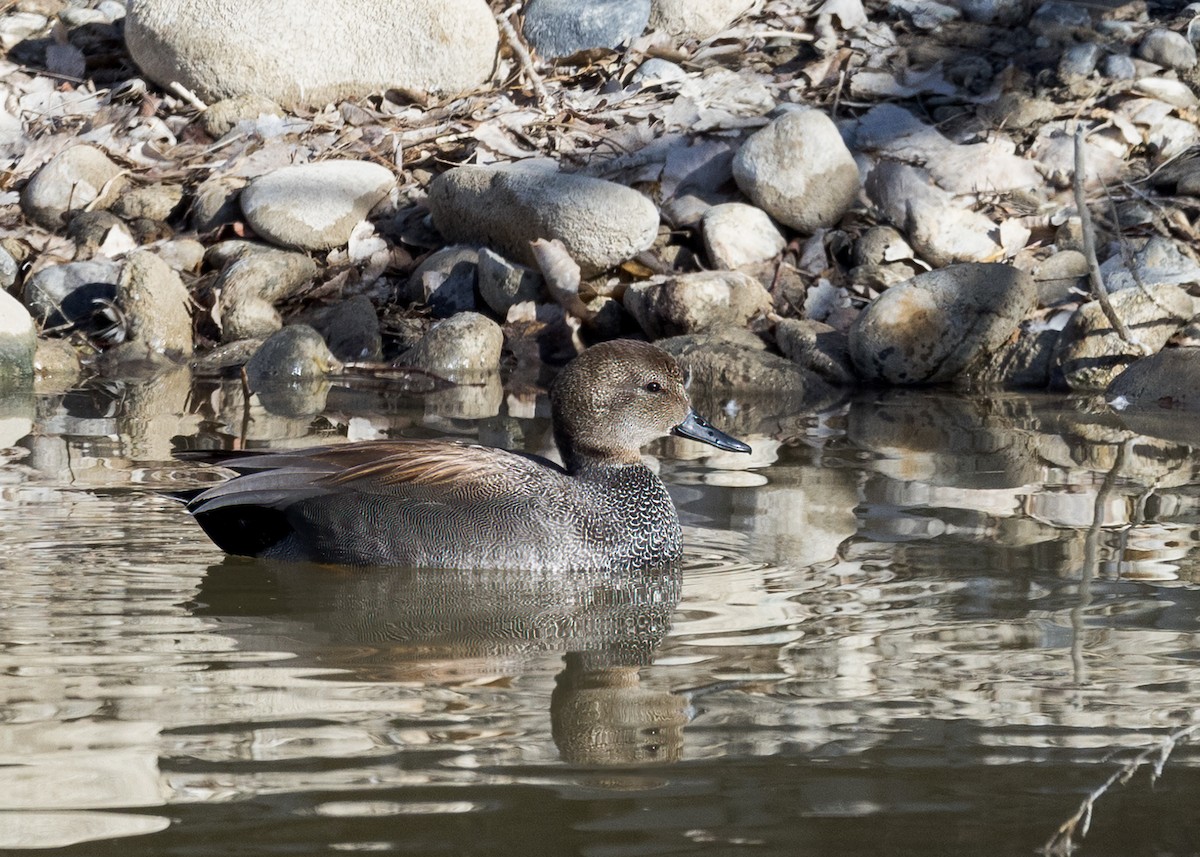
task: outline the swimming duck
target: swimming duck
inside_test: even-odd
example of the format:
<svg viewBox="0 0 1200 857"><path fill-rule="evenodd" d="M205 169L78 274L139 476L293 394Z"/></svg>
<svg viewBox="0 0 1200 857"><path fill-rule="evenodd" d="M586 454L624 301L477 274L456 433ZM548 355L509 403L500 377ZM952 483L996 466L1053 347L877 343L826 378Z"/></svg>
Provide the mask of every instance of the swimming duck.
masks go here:
<svg viewBox="0 0 1200 857"><path fill-rule="evenodd" d="M671 434L692 438L726 451L749 452L751 447L711 426L691 409L679 365L667 352L649 343L619 339L590 347L565 367L551 388L553 433L564 467L535 455L447 440L390 440L254 455L227 464L242 475L193 496L187 507L210 538L224 551L238 555L350 565L449 568L633 569L673 563L682 553L681 529L673 502L659 477L643 463L639 450L650 441Z"/></svg>

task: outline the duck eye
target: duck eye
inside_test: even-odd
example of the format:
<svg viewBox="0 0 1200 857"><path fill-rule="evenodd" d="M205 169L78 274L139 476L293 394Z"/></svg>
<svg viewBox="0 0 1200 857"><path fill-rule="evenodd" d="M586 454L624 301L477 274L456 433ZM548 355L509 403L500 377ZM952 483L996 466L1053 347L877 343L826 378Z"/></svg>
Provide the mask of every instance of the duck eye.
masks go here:
<svg viewBox="0 0 1200 857"><path fill-rule="evenodd" d="M644 390L650 393L658 393L662 392L662 388L661 384L655 381L653 381L644 385Z"/></svg>

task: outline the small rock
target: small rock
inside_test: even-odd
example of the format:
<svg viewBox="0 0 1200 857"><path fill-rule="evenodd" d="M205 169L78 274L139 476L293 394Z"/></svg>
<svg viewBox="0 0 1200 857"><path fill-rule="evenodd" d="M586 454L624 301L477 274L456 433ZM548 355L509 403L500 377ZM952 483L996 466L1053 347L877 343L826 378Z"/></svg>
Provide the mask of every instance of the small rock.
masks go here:
<svg viewBox="0 0 1200 857"><path fill-rule="evenodd" d="M0 290L0 381L8 382L14 379L32 377L34 373L34 364L37 342L36 329L31 315L19 301L5 291Z"/></svg>
<svg viewBox="0 0 1200 857"><path fill-rule="evenodd" d="M498 371L504 340L503 332L498 324L479 313L463 312L435 323L416 345L404 353L395 361L397 365L416 367L452 380L465 380Z"/></svg>
<svg viewBox="0 0 1200 857"><path fill-rule="evenodd" d="M859 191L859 172L854 160L829 116L817 110L803 109L788 112L751 136L739 150L733 161L733 173L738 186L754 203L780 222L806 234L835 224L854 203Z"/></svg>
<svg viewBox="0 0 1200 857"><path fill-rule="evenodd" d="M540 273L529 268L511 263L498 254L485 248L478 252L478 289L485 303L502 319L507 318L509 309L515 304L527 301L537 301L542 291L542 279Z"/></svg>
<svg viewBox="0 0 1200 857"><path fill-rule="evenodd" d="M1033 274L1037 289L1039 306L1052 306L1078 294L1075 290L1082 285L1083 280L1088 274L1088 266L1085 256L1080 251L1067 249L1055 253L1038 265Z"/></svg>
<svg viewBox="0 0 1200 857"><path fill-rule="evenodd" d="M371 95L391 88L417 92L455 94L475 89L492 75L499 39L497 24L485 0L311 0L288 8L284 19L277 6L239 3L234 0L192 0L185 15L180 15L177 0L131 0L124 28L128 52L144 73L165 88L177 81L210 103L241 95L254 94L272 99L285 108L324 104Z"/></svg>
<svg viewBox="0 0 1200 857"><path fill-rule="evenodd" d="M127 219L143 218L158 221L167 221L183 199L183 188L179 185L159 183L132 189L122 194L112 206L113 213Z"/></svg>
<svg viewBox="0 0 1200 857"><path fill-rule="evenodd" d="M247 252L224 270L218 281L219 297L217 303L217 312L222 330L223 341L228 342L235 340L266 336L281 328L282 319L272 304L293 294L313 280L316 274L316 265L307 255L269 249L261 249Z"/></svg>
<svg viewBox="0 0 1200 857"><path fill-rule="evenodd" d="M985 359L1004 343L1035 304L1036 292L1031 276L1013 267L999 264L962 264L924 273L903 284L888 289L857 318L850 331L850 354L861 376L869 380L909 385L939 383L953 380L976 360Z"/></svg>
<svg viewBox="0 0 1200 857"><path fill-rule="evenodd" d="M1029 0L958 0L957 4L967 20L978 23L1004 25L1008 26L1024 21L1029 13Z"/></svg>
<svg viewBox="0 0 1200 857"><path fill-rule="evenodd" d="M974 388L1000 387L1006 389L1029 389L1046 390L1051 380L1054 352L1061 332L1054 329L1023 324L1017 337L1004 343L990 360L976 362L960 380Z"/></svg>
<svg viewBox="0 0 1200 857"><path fill-rule="evenodd" d="M662 31L678 38L689 39L706 39L728 28L737 18L762 4L758 0L653 0L649 21L649 29Z"/></svg>
<svg viewBox="0 0 1200 857"><path fill-rule="evenodd" d="M430 254L411 274L402 298L409 303L429 306L435 317L447 318L461 312L474 310L476 306L475 295L478 277L479 251L472 246L452 245Z"/></svg>
<svg viewBox="0 0 1200 857"><path fill-rule="evenodd" d="M1112 80L1133 80L1137 75L1136 65L1129 56L1122 54L1109 54L1103 61L1101 69L1103 75Z"/></svg>
<svg viewBox="0 0 1200 857"><path fill-rule="evenodd" d="M75 241L78 249L77 258L81 255L85 258L96 254L102 246L111 246L115 244L119 252L111 252L102 254L111 257L137 246L130 230L120 218L108 211L97 211L77 211L72 213L66 231L67 235Z"/></svg>
<svg viewBox="0 0 1200 857"><path fill-rule="evenodd" d="M1134 361L1107 386L1104 397L1122 409L1127 407L1148 408L1171 407L1191 411L1200 410L1200 348L1165 348L1157 353Z"/></svg>
<svg viewBox="0 0 1200 857"><path fill-rule="evenodd" d="M855 265L880 265L914 258L913 250L898 230L890 226L875 226L866 230L855 242L852 252L852 259Z"/></svg>
<svg viewBox="0 0 1200 857"><path fill-rule="evenodd" d="M623 301L626 309L652 339L668 336L704 332L723 327L743 327L754 317L769 312L772 306L771 296L758 280L744 273L733 271L714 271L685 274L660 282L642 282L633 284L626 290Z"/></svg>
<svg viewBox="0 0 1200 857"><path fill-rule="evenodd" d="M645 87L667 82L685 79L688 75L686 71L679 65L664 59L652 57L641 63L631 76L631 83Z"/></svg>
<svg viewBox="0 0 1200 857"><path fill-rule="evenodd" d="M1074 313L1061 334L1054 359L1054 371L1069 388L1077 390L1102 390L1127 367L1145 354L1138 346L1125 342L1113 328L1097 300L1083 305ZM1127 289L1111 294L1110 300L1113 310L1137 339L1153 353L1158 351L1194 314L1193 302L1187 292L1175 285L1149 286L1148 293L1140 289Z"/></svg>
<svg viewBox="0 0 1200 857"><path fill-rule="evenodd" d="M172 240L164 241L153 249L157 255L173 269L181 273L194 273L199 270L203 262L205 251L205 246L195 239L185 238L177 238Z"/></svg>
<svg viewBox="0 0 1200 857"><path fill-rule="evenodd" d="M340 363L329 350L319 333L310 326L302 324L291 324L271 334L245 365L246 376L252 388L293 380L321 378L331 373L341 371Z"/></svg>
<svg viewBox="0 0 1200 857"><path fill-rule="evenodd" d="M887 6L888 16L908 18L919 30L934 30L961 18L961 12L958 8L931 0L889 0Z"/></svg>
<svg viewBox="0 0 1200 857"><path fill-rule="evenodd" d="M193 349L193 340L190 296L178 273L151 251L142 250L128 254L119 280L116 299L124 320L127 343L139 346L148 353L162 354L172 359L191 356Z"/></svg>
<svg viewBox="0 0 1200 857"><path fill-rule="evenodd" d="M1100 267L1100 272L1108 291L1113 292L1145 285L1167 284L1186 285L1200 283L1200 267L1171 240L1160 236L1151 236L1133 255L1134 273L1128 269L1123 254L1118 253L1106 260Z"/></svg>
<svg viewBox="0 0 1200 857"><path fill-rule="evenodd" d="M523 34L533 48L544 58L566 57L585 50L614 48L640 35L645 29L650 16L651 0L532 0L526 6L524 14Z"/></svg>
<svg viewBox="0 0 1200 857"><path fill-rule="evenodd" d="M428 203L435 227L452 243L483 244L510 259L530 266L537 265L529 243L535 239L561 240L586 277L619 264L649 248L657 236L659 217L654 204L640 193L622 185L590 177L517 168L507 169L464 165L439 175L430 185Z"/></svg>
<svg viewBox="0 0 1200 857"><path fill-rule="evenodd" d="M271 99L255 93L251 93L221 100L211 105L199 117L205 132L214 138L221 138L235 127L239 122L256 120L261 116L283 117L284 113L281 107Z"/></svg>
<svg viewBox="0 0 1200 857"><path fill-rule="evenodd" d="M23 302L43 327L53 328L66 324L84 324L95 315L99 302L112 301L116 296L116 285L120 276L120 266L114 262L94 260L48 266L37 271L26 279L23 290Z"/></svg>
<svg viewBox="0 0 1200 857"><path fill-rule="evenodd" d="M786 240L772 222L767 214L758 208L740 203L728 203L709 207L702 219L701 224L707 254L713 267L723 269L735 269L745 265L772 259L781 252L786 245Z"/></svg>
<svg viewBox="0 0 1200 857"><path fill-rule="evenodd" d="M193 229L200 233L207 233L241 220L240 194L249 181L240 177L223 176L206 180L196 188L191 207L190 220Z"/></svg>
<svg viewBox="0 0 1200 857"><path fill-rule="evenodd" d="M1099 45L1092 42L1071 47L1062 54L1057 69L1060 80L1068 83L1075 79L1088 77L1094 72L1103 54L1103 48Z"/></svg>
<svg viewBox="0 0 1200 857"><path fill-rule="evenodd" d="M311 325L323 338L332 354L341 362L378 361L382 359L382 339L379 318L374 306L366 296L359 295L328 307L317 308L299 320Z"/></svg>
<svg viewBox="0 0 1200 857"><path fill-rule="evenodd" d="M37 341L34 362L34 370L39 380L49 380L56 389L69 389L75 386L82 370L78 352L67 339L39 337Z"/></svg>
<svg viewBox="0 0 1200 857"><path fill-rule="evenodd" d="M20 265L14 257L7 249L0 247L0 288L5 290L10 288L16 283L20 270Z"/></svg>
<svg viewBox="0 0 1200 857"><path fill-rule="evenodd" d="M775 333L779 348L787 358L806 369L816 373L834 385L852 385L858 380L849 353L849 343L845 334L822 322L794 319L783 319L778 323Z"/></svg>
<svg viewBox="0 0 1200 857"><path fill-rule="evenodd" d="M347 244L353 230L379 202L386 198L397 181L391 171L377 164L365 161L336 160L317 162L281 168L253 180L241 193L240 203L247 220L259 235L275 244L307 250L324 250Z"/></svg>
<svg viewBox="0 0 1200 857"><path fill-rule="evenodd" d="M21 203L23 211L38 224L50 230L62 229L66 212L86 208L107 208L116 201L127 183L121 168L97 148L87 145L77 145L64 150L39 169L22 192Z"/></svg>
<svg viewBox="0 0 1200 857"><path fill-rule="evenodd" d="M244 366L262 346L266 340L265 336L223 343L191 360L190 366L195 373L206 375L219 375L233 368Z"/></svg>
<svg viewBox="0 0 1200 857"><path fill-rule="evenodd" d="M1187 71L1197 64L1197 51L1184 35L1164 28L1153 28L1146 32L1137 46L1138 55L1149 62L1178 71Z"/></svg>
<svg viewBox="0 0 1200 857"><path fill-rule="evenodd" d="M1029 30L1034 34L1056 42L1069 41L1078 37L1085 37L1090 32L1092 25L1090 12L1086 7L1062 0L1049 0L1040 4L1031 17L1028 26Z"/></svg>

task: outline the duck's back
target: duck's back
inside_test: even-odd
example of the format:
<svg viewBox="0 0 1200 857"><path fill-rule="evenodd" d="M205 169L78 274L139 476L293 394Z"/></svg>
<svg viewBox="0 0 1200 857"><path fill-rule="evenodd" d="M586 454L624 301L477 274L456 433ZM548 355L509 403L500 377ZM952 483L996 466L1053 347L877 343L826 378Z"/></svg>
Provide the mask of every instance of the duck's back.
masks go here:
<svg viewBox="0 0 1200 857"><path fill-rule="evenodd" d="M448 442L398 441L253 457L238 465L245 475L198 495L189 506L202 526L223 550L237 554L344 564L438 568L627 568L674 561L680 554L679 525L670 499L658 478L642 465L608 466L573 475L543 459L489 448Z"/></svg>

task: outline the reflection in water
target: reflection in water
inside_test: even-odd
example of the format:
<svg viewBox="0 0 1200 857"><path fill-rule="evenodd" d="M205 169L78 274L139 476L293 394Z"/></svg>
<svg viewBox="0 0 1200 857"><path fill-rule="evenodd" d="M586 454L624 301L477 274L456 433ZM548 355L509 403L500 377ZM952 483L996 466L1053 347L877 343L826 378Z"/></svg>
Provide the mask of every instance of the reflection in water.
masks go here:
<svg viewBox="0 0 1200 857"><path fill-rule="evenodd" d="M1031 854L1121 765L1178 737L1154 785L1143 770L1097 799L1083 854L1194 854L1197 850L1200 698L1200 470L1194 426L1173 413L1115 414L1090 402L1048 397L965 398L934 391L868 394L819 419L770 411L771 402L738 403L758 457L736 462L672 440L654 449L684 519L689 548L684 567L634 575L343 570L222 558L174 503L153 491L220 476L168 458L179 437L200 448L308 444L388 432L501 439L537 451L546 434L533 399L426 397L334 386L300 407L247 396L239 383L167 376L35 397L30 391L0 398L0 426L10 433L0 467L0 587L0 850L85 855L275 853L382 850L421 854L683 854Z"/></svg>

